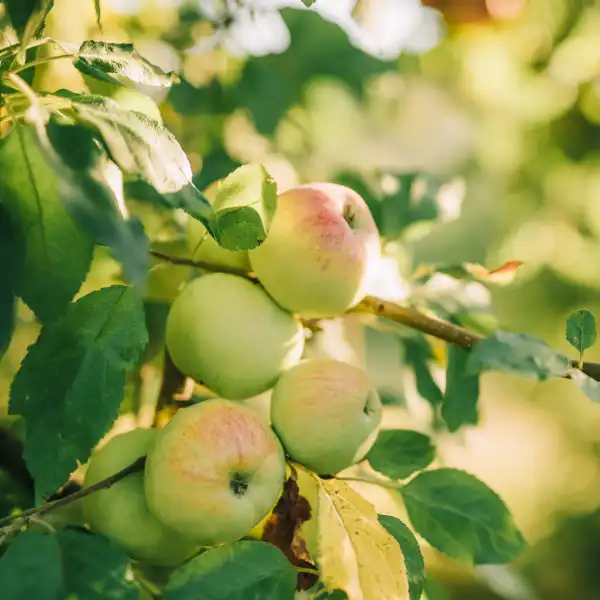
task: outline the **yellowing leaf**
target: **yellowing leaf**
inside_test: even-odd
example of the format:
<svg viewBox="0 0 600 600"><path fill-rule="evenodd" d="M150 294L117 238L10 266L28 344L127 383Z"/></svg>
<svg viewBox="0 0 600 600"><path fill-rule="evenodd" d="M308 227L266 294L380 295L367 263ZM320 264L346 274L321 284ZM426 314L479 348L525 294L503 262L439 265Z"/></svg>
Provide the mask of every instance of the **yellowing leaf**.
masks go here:
<svg viewBox="0 0 600 600"><path fill-rule="evenodd" d="M321 580L328 590L342 589L350 600L409 600L409 587L403 554L396 539L380 524L374 507L344 482L337 480L324 480L319 482L316 521L318 529L313 557L317 562L321 575Z"/></svg>

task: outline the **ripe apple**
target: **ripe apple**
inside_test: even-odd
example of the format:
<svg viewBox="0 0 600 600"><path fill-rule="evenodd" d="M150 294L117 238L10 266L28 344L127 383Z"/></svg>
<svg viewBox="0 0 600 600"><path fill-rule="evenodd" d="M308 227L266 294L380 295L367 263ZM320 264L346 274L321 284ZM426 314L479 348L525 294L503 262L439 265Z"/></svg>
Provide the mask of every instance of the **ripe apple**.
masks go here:
<svg viewBox="0 0 600 600"><path fill-rule="evenodd" d="M176 566L199 551L199 546L161 523L149 510L144 491L144 478L143 471L129 475L109 488L88 495L82 501L84 518L92 528L112 540L119 545L134 558L163 566ZM146 454L157 436L158 431L154 429L136 429L115 437L92 455L84 480L84 487L88 487L118 472Z"/></svg>
<svg viewBox="0 0 600 600"><path fill-rule="evenodd" d="M327 357L302 361L282 374L273 391L271 403L271 416L272 426L289 454L293 459L319 474L332 475L362 460L376 441L381 420L382 407L379 396L366 375L360 368Z"/></svg>
<svg viewBox="0 0 600 600"><path fill-rule="evenodd" d="M218 266L222 266L236 268L245 271L250 271L250 264L247 251L236 251L228 250L220 246L217 242L208 232L205 226L199 221L189 217L187 224L187 236L188 246L192 254L192 258L197 261L203 261ZM221 181L215 181L206 188L203 193L215 210L222 208L217 201L217 192Z"/></svg>
<svg viewBox="0 0 600 600"><path fill-rule="evenodd" d="M271 511L281 492L285 477L285 456L277 436L258 413L238 402L219 399L212 399L180 410L159 433L148 455L145 470L145 491L150 508L163 523L203 546L221 545L241 539Z"/></svg>
<svg viewBox="0 0 600 600"><path fill-rule="evenodd" d="M273 387L281 371L293 365L300 359L304 345L303 329L299 321L273 301L261 286L245 278L223 273L215 273L200 277L189 283L175 300L167 318L166 345L174 363L183 374L208 387L220 397L235 400L247 399Z"/></svg>
<svg viewBox="0 0 600 600"><path fill-rule="evenodd" d="M354 191L344 186L330 183L314 183L299 186L288 190L278 196L275 214L265 241L249 253L251 267L269 294L283 307L292 312L311 318L331 317L340 315L359 302L365 294L371 268L380 255L380 240L376 224L364 199Z"/></svg>

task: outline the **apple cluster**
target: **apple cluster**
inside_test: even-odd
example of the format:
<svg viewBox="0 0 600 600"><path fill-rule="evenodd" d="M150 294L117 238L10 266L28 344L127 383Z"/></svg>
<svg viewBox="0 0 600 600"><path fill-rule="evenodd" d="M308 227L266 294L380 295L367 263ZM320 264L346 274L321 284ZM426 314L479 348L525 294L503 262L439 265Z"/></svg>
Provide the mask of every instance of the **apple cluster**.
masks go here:
<svg viewBox="0 0 600 600"><path fill-rule="evenodd" d="M381 239L364 198L342 185L319 183L299 186L280 194L267 239L257 248L247 253L233 253L207 241L202 258L224 266L241 268L253 273L255 278L217 272L192 279L173 302L167 319L166 345L173 362L183 374L212 390L217 397L179 410L163 429L135 430L112 439L91 457L84 485L90 486L146 455L145 470L84 499L84 514L89 525L117 542L137 559L164 565L175 565L205 547L229 543L247 536L271 511L281 495L286 476L287 458L320 475L333 475L363 459L376 441L381 421L381 400L366 374L359 368L331 358L303 358L305 339L301 318L332 318L343 314L363 299L372 265L379 257ZM240 401L258 395L271 389L270 420Z"/></svg>

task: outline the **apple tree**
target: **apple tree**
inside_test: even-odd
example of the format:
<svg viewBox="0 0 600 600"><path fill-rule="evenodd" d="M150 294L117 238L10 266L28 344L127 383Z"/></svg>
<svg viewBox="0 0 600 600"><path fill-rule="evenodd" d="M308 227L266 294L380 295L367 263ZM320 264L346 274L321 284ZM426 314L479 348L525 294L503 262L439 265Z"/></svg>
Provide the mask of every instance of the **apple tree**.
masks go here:
<svg viewBox="0 0 600 600"><path fill-rule="evenodd" d="M287 600L302 598L419 600L426 593L424 546L470 565L510 564L527 546L502 497L472 474L442 465L436 450L436 435L477 424L480 376L494 370L538 380L567 378L593 401L600 400L600 366L582 359L597 337L594 315L582 309L568 318L565 335L577 352L571 359L531 335L499 330L460 298L463 287L505 285L518 273L518 259L492 271L478 264L438 265L413 272L404 302L399 302L377 281L392 276L383 242L417 235L444 216L439 193L445 182L426 173L341 174L332 182L310 182L283 190L264 164L238 164L218 146L208 151L199 174L151 96L157 92L181 122L203 102L220 137L219 112L249 111L259 132L271 135L283 113L297 101L301 84L286 84L286 65L299 69L312 60L325 75L349 68L315 56L308 40L299 64L283 53L262 56L244 69L234 91L219 83L201 88L153 64L129 44L86 39L75 45L44 36L45 21L59 0L3 0L0 9L16 40L0 47L0 352L5 355L25 319L35 330L11 383L8 410L0 431L3 464L21 487L0 499L0 589L4 600L196 598ZM315 350L331 324L349 321L365 333L393 335L430 415L430 428L418 431L385 425L390 401L361 367ZM88 91L39 89L35 70L59 58L84 76ZM347 35L313 11L312 2L298 0L283 22L330 28L330 44L348 44ZM356 61L343 77L386 70L386 57L369 56L369 43L351 50ZM358 491L356 481L381 487L402 506L402 514L388 514ZM216 41L230 40L239 14L215 19ZM273 101L260 103L243 91L265 85ZM98 279L98 257L108 258L114 270ZM445 298L430 283L441 277L451 286ZM164 228L178 232L165 241ZM433 373L442 368L444 385ZM101 24L100 2L93 3ZM268 402L249 402L262 394Z"/></svg>

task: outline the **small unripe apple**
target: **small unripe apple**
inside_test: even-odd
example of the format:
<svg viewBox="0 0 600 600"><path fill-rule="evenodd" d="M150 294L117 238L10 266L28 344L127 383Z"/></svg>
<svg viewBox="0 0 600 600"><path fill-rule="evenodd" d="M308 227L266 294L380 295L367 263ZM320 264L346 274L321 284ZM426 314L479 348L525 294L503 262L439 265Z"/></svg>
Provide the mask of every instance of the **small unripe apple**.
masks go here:
<svg viewBox="0 0 600 600"><path fill-rule="evenodd" d="M278 196L276 210L265 241L249 253L252 268L267 291L283 308L310 318L321 318L339 316L363 299L372 267L380 255L380 240L377 227L366 203L360 195L345 186L329 183L313 183L292 188Z"/></svg>
<svg viewBox="0 0 600 600"><path fill-rule="evenodd" d="M293 365L300 359L305 344L302 325L289 313L276 304L260 286L242 277L223 273L216 273L199 277L188 284L173 303L167 320L166 344L173 362L183 374L208 387L220 397L235 400L246 399L259 394L273 387L281 371Z"/></svg>
<svg viewBox="0 0 600 600"><path fill-rule="evenodd" d="M219 245L215 239L209 234L205 226L199 221L190 217L187 222L187 242L193 259L197 261L203 261L216 266L222 266L236 268L245 271L250 271L251 269L247 251L235 251L229 250ZM215 210L222 208L217 201L217 192L221 181L215 181L206 188L203 193Z"/></svg>
<svg viewBox="0 0 600 600"><path fill-rule="evenodd" d="M214 399L180 410L159 433L148 455L145 471L145 489L149 505L154 514L165 524L203 546L219 545L235 541L247 535L272 509L280 494L284 483L286 466L284 452L275 434L258 413L238 402Z"/></svg>
<svg viewBox="0 0 600 600"><path fill-rule="evenodd" d="M296 461L319 474L333 475L363 459L376 441L381 420L382 410L380 399L368 377L361 369L346 363L327 358L317 358L303 361L282 374L273 391L271 403L271 417L272 425L289 455Z"/></svg>
<svg viewBox="0 0 600 600"><path fill-rule="evenodd" d="M176 566L194 554L199 550L199 546L166 526L150 512L145 496L143 472L131 474L109 488L94 492L83 499L83 515L91 528L112 540L119 545L134 558L163 566ZM115 437L92 455L84 480L84 489L115 474L146 454L154 441L158 431L154 429L137 429Z"/></svg>

